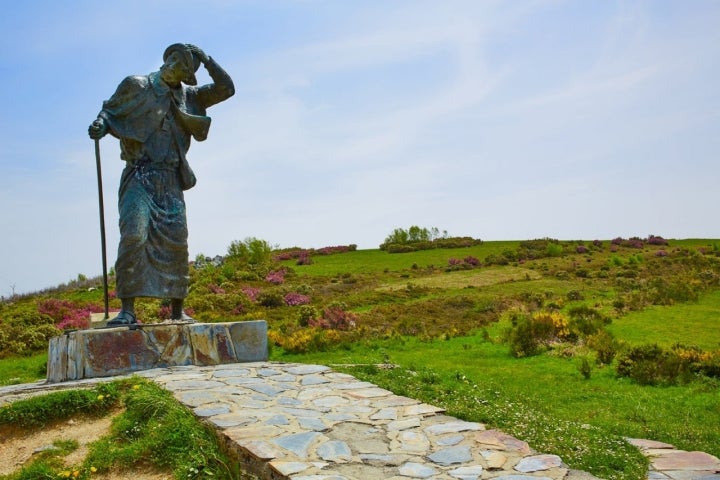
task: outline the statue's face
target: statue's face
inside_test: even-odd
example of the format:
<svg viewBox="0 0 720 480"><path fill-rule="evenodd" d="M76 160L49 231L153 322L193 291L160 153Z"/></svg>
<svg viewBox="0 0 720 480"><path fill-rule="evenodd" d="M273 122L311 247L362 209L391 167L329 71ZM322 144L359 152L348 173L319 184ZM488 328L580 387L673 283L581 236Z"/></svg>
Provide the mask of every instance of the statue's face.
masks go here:
<svg viewBox="0 0 720 480"><path fill-rule="evenodd" d="M160 69L161 76L165 82L172 86L176 86L180 85L181 81L187 77L191 73L180 52L175 51L170 54L165 62Z"/></svg>

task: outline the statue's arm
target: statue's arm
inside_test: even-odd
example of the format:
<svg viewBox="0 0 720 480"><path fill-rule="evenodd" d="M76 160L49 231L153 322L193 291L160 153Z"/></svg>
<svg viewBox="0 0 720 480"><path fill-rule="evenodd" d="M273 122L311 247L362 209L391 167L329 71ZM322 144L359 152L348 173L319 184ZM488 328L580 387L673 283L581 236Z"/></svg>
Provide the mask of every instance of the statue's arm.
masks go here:
<svg viewBox="0 0 720 480"><path fill-rule="evenodd" d="M200 49L192 45L187 45L198 57L212 79L213 83L199 87L197 90L197 98L198 102L204 109L221 102L231 97L235 93L234 84L230 76L212 57L208 56Z"/></svg>

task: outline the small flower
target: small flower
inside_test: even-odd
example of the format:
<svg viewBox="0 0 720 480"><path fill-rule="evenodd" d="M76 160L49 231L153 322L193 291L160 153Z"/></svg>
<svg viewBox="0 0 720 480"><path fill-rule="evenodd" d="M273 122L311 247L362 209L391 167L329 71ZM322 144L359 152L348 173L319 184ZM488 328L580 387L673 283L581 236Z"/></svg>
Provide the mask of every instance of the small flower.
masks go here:
<svg viewBox="0 0 720 480"><path fill-rule="evenodd" d="M95 473L97 472L97 468L93 466L90 467L90 471L91 473Z"/></svg>
<svg viewBox="0 0 720 480"><path fill-rule="evenodd" d="M79 477L80 473L77 469L75 472L74 470L72 474L73 478L75 478Z"/></svg>
<svg viewBox="0 0 720 480"><path fill-rule="evenodd" d="M105 395L100 394L102 395L98 395L97 400L102 401L103 401L105 397L103 396Z"/></svg>
<svg viewBox="0 0 720 480"><path fill-rule="evenodd" d="M140 385L136 385L138 384L134 385L133 385L132 389L135 390L136 390L140 389Z"/></svg>

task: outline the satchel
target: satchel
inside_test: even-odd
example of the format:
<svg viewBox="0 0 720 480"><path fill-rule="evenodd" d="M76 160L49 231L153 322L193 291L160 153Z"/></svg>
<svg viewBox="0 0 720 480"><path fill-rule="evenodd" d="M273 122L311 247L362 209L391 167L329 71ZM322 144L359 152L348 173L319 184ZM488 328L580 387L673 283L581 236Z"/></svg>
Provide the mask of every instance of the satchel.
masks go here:
<svg viewBox="0 0 720 480"><path fill-rule="evenodd" d="M185 155L181 154L181 158L179 170L180 176L180 181L182 190L188 190L196 185L197 180L195 175L188 162Z"/></svg>

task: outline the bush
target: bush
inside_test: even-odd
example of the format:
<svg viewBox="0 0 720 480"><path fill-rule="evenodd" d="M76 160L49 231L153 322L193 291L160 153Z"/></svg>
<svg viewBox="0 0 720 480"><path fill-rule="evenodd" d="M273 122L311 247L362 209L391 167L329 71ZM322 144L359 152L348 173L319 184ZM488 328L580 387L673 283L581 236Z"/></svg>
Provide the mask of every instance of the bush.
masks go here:
<svg viewBox="0 0 720 480"><path fill-rule="evenodd" d="M279 285L285 283L285 279L286 269L279 269L281 270L272 271L268 272L264 280L275 285Z"/></svg>
<svg viewBox="0 0 720 480"><path fill-rule="evenodd" d="M355 314L346 311L347 306L341 302L334 302L323 310L322 317L320 318L313 318L308 320L308 326L323 329L349 330L356 327L358 318Z"/></svg>
<svg viewBox="0 0 720 480"><path fill-rule="evenodd" d="M285 303L283 296L279 293L275 292L263 292L258 295L257 302L261 305L270 308L282 307Z"/></svg>
<svg viewBox="0 0 720 480"><path fill-rule="evenodd" d="M590 362L587 357L582 357L577 367L583 378L587 380L591 378L592 370L592 366Z"/></svg>
<svg viewBox="0 0 720 480"><path fill-rule="evenodd" d="M522 314L514 314L511 318L512 326L506 334L506 338L513 356L520 357L535 355L541 351L542 347L548 347L553 344L565 341L571 338L571 334L568 320L561 312L539 311L528 317Z"/></svg>
<svg viewBox="0 0 720 480"><path fill-rule="evenodd" d="M682 279L667 280L663 278L657 278L652 280L650 284L651 290L651 300L653 304L660 305L672 305L677 302L684 302L697 301L699 297L699 288L695 288L693 282Z"/></svg>
<svg viewBox="0 0 720 480"><path fill-rule="evenodd" d="M663 370L662 366L665 362L665 353L662 348L655 344L634 347L620 358L616 369L618 376L624 377L628 377L643 385L653 385L667 379L661 374Z"/></svg>
<svg viewBox="0 0 720 480"><path fill-rule="evenodd" d="M586 337L594 334L603 329L607 325L611 323L611 319L607 317L595 309L584 305L571 308L568 312L570 319L570 328L572 333L579 337Z"/></svg>
<svg viewBox="0 0 720 480"><path fill-rule="evenodd" d="M48 315L27 309L23 309L0 320L0 356L9 354L28 355L37 351L47 349L49 339L60 334L61 330L54 326L55 320Z"/></svg>
<svg viewBox="0 0 720 480"><path fill-rule="evenodd" d="M665 350L655 344L633 347L618 360L617 374L624 377L628 377L643 385L669 385L689 382L698 375L717 377L720 372L720 352L709 353L703 351L697 347L690 347L679 344L674 345L670 350Z"/></svg>
<svg viewBox="0 0 720 480"><path fill-rule="evenodd" d="M287 306L297 306L306 305L311 301L309 296L294 292L289 292L284 297L284 301Z"/></svg>
<svg viewBox="0 0 720 480"><path fill-rule="evenodd" d="M80 305L71 301L51 298L40 301L38 305L38 311L51 317L54 321L58 329L62 330L73 329L84 329L90 327L90 313L98 313L103 311L102 307L95 305Z"/></svg>
<svg viewBox="0 0 720 480"><path fill-rule="evenodd" d="M596 362L600 365L607 365L611 364L617 353L618 349L618 343L610 332L605 330L601 330L587 338L587 346L597 353Z"/></svg>
<svg viewBox="0 0 720 480"><path fill-rule="evenodd" d="M298 318L298 325L302 327L307 327L310 320L316 318L320 316L320 312L314 307L309 305L303 305L299 307Z"/></svg>
<svg viewBox="0 0 720 480"><path fill-rule="evenodd" d="M512 326L506 334L506 340L510 348L510 352L514 357L519 358L536 355L539 351L539 343L535 338L533 334L533 328L530 319L523 315L517 315L512 317Z"/></svg>
<svg viewBox="0 0 720 480"><path fill-rule="evenodd" d="M389 244L383 249L390 253L408 253L413 252L418 250L414 246L410 245L393 244Z"/></svg>

